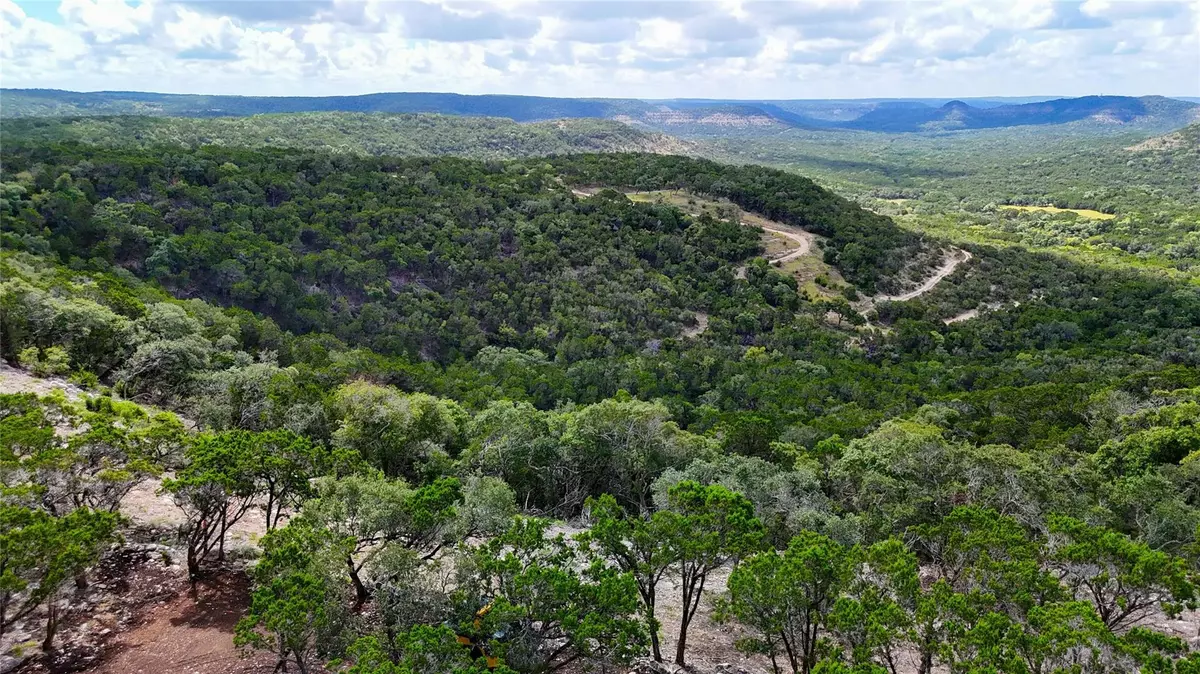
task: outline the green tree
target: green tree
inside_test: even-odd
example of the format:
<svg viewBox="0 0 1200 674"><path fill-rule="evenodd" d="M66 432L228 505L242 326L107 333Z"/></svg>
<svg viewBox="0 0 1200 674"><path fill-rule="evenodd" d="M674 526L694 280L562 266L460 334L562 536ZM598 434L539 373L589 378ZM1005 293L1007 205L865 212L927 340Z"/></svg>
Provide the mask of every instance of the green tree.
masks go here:
<svg viewBox="0 0 1200 674"><path fill-rule="evenodd" d="M464 540L472 532L455 530L457 508L462 499L460 482L453 478L444 478L414 490L401 480L388 479L380 472L324 479L317 485L317 497L305 504L302 511L347 544L343 560L355 591L357 604L361 606L372 597L370 585L363 569L392 546L402 547L427 560L433 558L447 545L456 540Z"/></svg>
<svg viewBox="0 0 1200 674"><path fill-rule="evenodd" d="M438 456L456 453L461 442L461 431L467 419L465 412L454 402L419 393L405 394L393 388L356 381L339 389L334 396L335 406L342 420L333 437L335 446L358 452L364 459L389 475L413 479L420 478L422 464L437 460Z"/></svg>
<svg viewBox="0 0 1200 674"><path fill-rule="evenodd" d="M489 674L513 674L513 670L502 664L489 668L485 662L470 660L470 651L458 643L455 633L446 626L416 626L399 637L399 655L393 659L384 648L377 638L372 636L363 637L352 644L346 655L354 663L346 670L346 674Z"/></svg>
<svg viewBox="0 0 1200 674"><path fill-rule="evenodd" d="M481 607L487 607L480 628L473 631L503 663L519 672L542 674L559 670L581 660L608 664L625 664L644 651L647 637L639 606L636 582L631 576L589 556L586 547L570 543L563 535L548 536L549 520L516 517L507 532L469 549L465 558L459 560L459 592L465 615L475 616Z"/></svg>
<svg viewBox="0 0 1200 674"><path fill-rule="evenodd" d="M817 664L819 642L827 615L831 612L849 576L849 564L852 559L847 550L827 537L808 532L793 538L785 552L769 551L755 554L737 566L729 578L728 613L750 629L754 636L740 641L737 648L749 653L766 653L771 659L774 672L780 672L778 658L783 655L792 672L809 674Z"/></svg>
<svg viewBox="0 0 1200 674"><path fill-rule="evenodd" d="M842 593L827 616L825 621L829 632L844 651L852 665L881 667L891 674L897 674L903 650L911 644L920 653L934 646L917 633L915 623L917 603L923 601L918 559L899 539L889 539L864 548L857 548L850 553L849 574Z"/></svg>
<svg viewBox="0 0 1200 674"><path fill-rule="evenodd" d="M184 534L187 542L187 561L189 576L193 583L200 577L202 563L216 551L218 561L224 561L225 543L229 529L244 517L254 505L255 498L261 493L257 475L259 468L254 436L246 433L230 432L200 436L187 452L188 463L174 478L164 480L162 490L169 494L185 516Z"/></svg>
<svg viewBox="0 0 1200 674"><path fill-rule="evenodd" d="M268 531L278 526L285 510L296 510L312 493L311 479L320 475L329 467L330 459L322 446L313 442L307 438L286 430L275 430L251 434L244 431L235 431L231 433L246 433L253 450L251 468L258 483L257 491L265 497L264 510L266 527Z"/></svg>
<svg viewBox="0 0 1200 674"><path fill-rule="evenodd" d="M652 655L656 661L663 661L659 634L661 625L656 616L658 584L678 560L672 554L676 551L668 545L670 534L664 527L677 521L672 513L656 513L651 516L629 517L610 494L588 500L586 508L591 520L591 528L579 537L581 541L594 545L602 555L635 580L642 603L651 641Z"/></svg>
<svg viewBox="0 0 1200 674"><path fill-rule="evenodd" d="M248 613L235 627L235 645L247 650L256 649L273 652L278 658L276 668L286 670L290 662L304 673L316 668L319 656L330 657L345 645L341 636L353 627L354 618L345 610L349 588L344 573L339 573L338 540L327 531L313 526L310 521L301 518L268 533L262 540L263 555L250 571L255 584Z"/></svg>
<svg viewBox="0 0 1200 674"><path fill-rule="evenodd" d="M612 493L621 504L648 513L650 509L651 483L666 467L682 468L708 448L704 439L681 430L670 420L670 413L662 403L627 400L609 399L580 409L568 415L565 433L562 437L564 469L571 476L564 491L569 499L577 499L576 509L588 495Z"/></svg>
<svg viewBox="0 0 1200 674"><path fill-rule="evenodd" d="M761 524L754 514L753 505L743 496L718 485L703 486L695 482L686 481L673 486L668 493L668 509L660 512L661 530L666 536L667 556L673 560L670 571L680 579L682 612L674 662L681 666L685 665L688 630L699 607L709 575L716 569L750 555L761 547L763 532Z"/></svg>
<svg viewBox="0 0 1200 674"><path fill-rule="evenodd" d="M538 508L549 510L560 504L561 500L555 478L555 469L562 459L560 448L561 429L555 429L557 419L551 413L539 411L531 404L499 400L491 402L473 418L469 427L470 443L462 458L462 464L469 470L501 478L515 491L518 502L525 508Z"/></svg>
<svg viewBox="0 0 1200 674"><path fill-rule="evenodd" d="M27 616L44 603L48 606L45 647L49 648L53 641L57 626L58 613L53 601L58 590L64 582L85 572L109 545L117 540L118 515L79 508L61 517L19 506L0 504L0 637L15 622Z"/></svg>
<svg viewBox="0 0 1200 674"><path fill-rule="evenodd" d="M1197 593L1185 560L1151 549L1145 544L1103 527L1095 526L1064 516L1057 515L1050 518L1051 544L1050 563L1071 590L1091 601L1104 624L1115 632L1126 631L1158 609L1170 616L1177 615L1182 609L1196 607Z"/></svg>

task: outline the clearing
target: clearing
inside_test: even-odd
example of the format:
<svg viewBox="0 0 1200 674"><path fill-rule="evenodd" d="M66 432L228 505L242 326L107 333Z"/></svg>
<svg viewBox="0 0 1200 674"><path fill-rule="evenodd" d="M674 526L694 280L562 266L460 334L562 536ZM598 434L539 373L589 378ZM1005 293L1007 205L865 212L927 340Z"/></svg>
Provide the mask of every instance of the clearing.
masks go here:
<svg viewBox="0 0 1200 674"><path fill-rule="evenodd" d="M243 572L229 572L199 584L196 592L188 591L186 580L180 579L173 597L143 612L141 623L117 637L112 647L113 652L96 671L100 674L137 674L168 673L193 674L235 674L274 671L275 659L270 653L258 652L246 657L233 643L234 628L244 614L250 598L250 581Z"/></svg>
<svg viewBox="0 0 1200 674"><path fill-rule="evenodd" d="M1078 209L1060 208L1049 206L1033 206L1005 205L1000 208L1029 212L1036 211L1051 213L1060 213L1069 212L1086 218L1104 220L1114 219L1116 215L1101 212L1089 209Z"/></svg>

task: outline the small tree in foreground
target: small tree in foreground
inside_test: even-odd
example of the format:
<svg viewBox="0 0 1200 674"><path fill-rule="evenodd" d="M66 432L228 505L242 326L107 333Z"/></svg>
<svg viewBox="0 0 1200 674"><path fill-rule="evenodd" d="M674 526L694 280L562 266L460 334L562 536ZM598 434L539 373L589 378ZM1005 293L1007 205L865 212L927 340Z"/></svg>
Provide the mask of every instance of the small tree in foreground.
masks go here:
<svg viewBox="0 0 1200 674"><path fill-rule="evenodd" d="M394 547L402 547L427 560L433 558L453 540L458 505L462 499L460 484L456 478L443 478L415 490L400 479L389 479L380 472L324 480L318 487L318 497L305 504L304 513L345 543L344 564L355 591L357 606L365 604L372 596L369 580L363 571L372 561Z"/></svg>
<svg viewBox="0 0 1200 674"><path fill-rule="evenodd" d="M201 437L188 451L189 464L178 473L176 478L163 481L163 490L171 495L177 506L184 512L186 520L183 529L187 544L187 562L189 577L193 584L198 580L203 562L216 552L218 560L224 560L224 547L228 531L251 509L257 492L256 473L258 469L251 436L243 433L223 433Z"/></svg>
<svg viewBox="0 0 1200 674"><path fill-rule="evenodd" d="M580 541L595 545L603 556L610 560L622 571L630 574L636 582L645 612L645 618L650 632L652 655L656 661L663 661L659 634L660 624L656 617L657 585L676 561L670 546L666 545L668 539L667 532L659 529L667 522L676 520L669 514L660 514L650 518L628 517L613 496L604 495L597 499L589 499L587 503L592 519L591 530L580 536Z"/></svg>
<svg viewBox="0 0 1200 674"><path fill-rule="evenodd" d="M831 611L848 577L850 556L845 548L828 538L811 532L804 532L792 539L786 551L781 553L773 550L752 556L736 568L729 578L729 596L725 610L753 632L754 637L738 641L738 649L750 653L763 653L769 656L776 674L780 673L779 658L783 657L793 673L810 674L817 662L817 647L826 615Z"/></svg>
<svg viewBox="0 0 1200 674"><path fill-rule="evenodd" d="M50 602L44 646L50 648L57 626L57 612L53 605L54 596L65 581L83 572L97 560L106 547L117 539L118 516L111 513L80 509L61 517L55 517L43 511L16 506L0 505L0 638L15 621L27 616L44 603Z"/></svg>
<svg viewBox="0 0 1200 674"><path fill-rule="evenodd" d="M322 658L340 653L346 642L341 637L353 627L354 620L345 609L349 603L349 587L339 562L339 541L327 531L313 525L311 521L301 518L267 534L262 541L263 555L251 571L255 586L247 615L235 626L235 645L247 649L268 650L278 657L276 668L285 670L292 664L303 674L315 668Z"/></svg>
<svg viewBox="0 0 1200 674"><path fill-rule="evenodd" d="M592 557L585 548L568 542L563 535L548 536L549 521L517 516L507 532L467 551L458 561L460 603L468 623L479 617L480 625L469 628L487 647L487 651L518 672L541 674L557 671L578 661L623 664L645 651L646 635L639 608L637 590L633 578Z"/></svg>
<svg viewBox="0 0 1200 674"><path fill-rule="evenodd" d="M763 527L755 516L753 504L742 495L719 485L703 486L691 480L674 485L668 492L668 509L655 514L656 528L663 534L668 556L672 559L671 571L680 578L682 597L682 612L674 662L684 666L688 631L699 607L709 575L716 569L745 557L760 549L763 536Z"/></svg>

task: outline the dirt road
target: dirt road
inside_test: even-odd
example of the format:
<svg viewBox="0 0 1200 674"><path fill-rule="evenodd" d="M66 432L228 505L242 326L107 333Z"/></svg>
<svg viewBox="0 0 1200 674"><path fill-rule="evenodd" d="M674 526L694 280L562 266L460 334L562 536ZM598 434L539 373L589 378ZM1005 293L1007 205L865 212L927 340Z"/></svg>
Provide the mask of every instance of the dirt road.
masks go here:
<svg viewBox="0 0 1200 674"><path fill-rule="evenodd" d="M967 251L961 249L953 248L951 253L933 275L916 288L903 294L895 295L878 295L872 298L872 303L877 303L883 301L889 301L898 302L912 300L930 291L941 281L953 273L959 265L969 261L973 256Z"/></svg>
<svg viewBox="0 0 1200 674"><path fill-rule="evenodd" d="M782 264L806 255L811 251L812 245L816 237L812 234L803 230L790 228L786 229L776 228L759 225L759 227L765 231L782 236L796 243L798 246L781 257L772 260L773 263Z"/></svg>

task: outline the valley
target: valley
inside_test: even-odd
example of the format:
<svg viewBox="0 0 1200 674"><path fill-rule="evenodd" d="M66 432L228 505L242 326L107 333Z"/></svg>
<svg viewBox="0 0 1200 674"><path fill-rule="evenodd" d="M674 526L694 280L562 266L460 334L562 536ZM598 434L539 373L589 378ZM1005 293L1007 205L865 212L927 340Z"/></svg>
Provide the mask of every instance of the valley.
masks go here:
<svg viewBox="0 0 1200 674"><path fill-rule="evenodd" d="M1186 674L1197 660L1200 595L1200 200L1193 104L1152 97L948 101L651 101L402 94L322 99L4 92L0 202L0 561L21 580L0 587L0 664L21 671L299 671L359 674L538 674L588 671L879 674L1085 672ZM781 637L797 605L811 607L805 659L790 660Z"/></svg>

